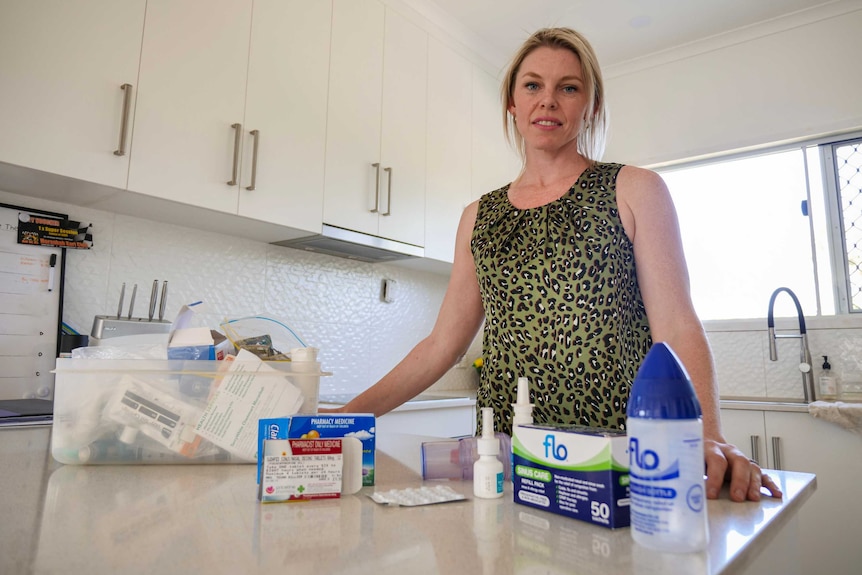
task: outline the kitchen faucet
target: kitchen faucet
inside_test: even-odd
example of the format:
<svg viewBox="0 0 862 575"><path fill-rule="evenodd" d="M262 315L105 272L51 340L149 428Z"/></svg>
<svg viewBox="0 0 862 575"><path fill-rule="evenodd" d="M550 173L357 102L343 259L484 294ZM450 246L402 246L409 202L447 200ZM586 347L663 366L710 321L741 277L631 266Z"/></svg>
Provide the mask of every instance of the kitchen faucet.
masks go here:
<svg viewBox="0 0 862 575"><path fill-rule="evenodd" d="M769 353L771 361L777 361L778 357L776 343L776 338L797 338L801 340L799 369L802 375L804 399L807 404L815 400L815 390L805 321L799 300L791 289L784 287L779 287L772 294L769 302L767 324L768 322ZM799 334L787 334L775 335L773 309L775 300L778 294L783 291L793 299L797 312Z"/></svg>

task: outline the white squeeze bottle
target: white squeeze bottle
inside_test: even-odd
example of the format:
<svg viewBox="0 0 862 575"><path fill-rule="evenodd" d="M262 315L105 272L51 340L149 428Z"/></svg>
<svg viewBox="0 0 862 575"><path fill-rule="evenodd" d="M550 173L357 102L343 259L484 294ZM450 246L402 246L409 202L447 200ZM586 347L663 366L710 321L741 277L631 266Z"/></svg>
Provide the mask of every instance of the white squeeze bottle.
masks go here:
<svg viewBox="0 0 862 575"><path fill-rule="evenodd" d="M627 408L627 433L629 440L631 533L637 543L657 550L673 552L691 552L703 550L709 541L704 474L703 428L700 406L689 377L676 355L666 343L657 343L652 346L636 376Z"/></svg>
<svg viewBox="0 0 862 575"><path fill-rule="evenodd" d="M477 443L477 450L480 458L474 463L473 472L473 481L474 493L476 497L489 499L501 497L503 493L504 472L502 462L498 461L499 447L499 441L494 432L493 413L493 408L487 407L481 409L482 415L482 434Z"/></svg>

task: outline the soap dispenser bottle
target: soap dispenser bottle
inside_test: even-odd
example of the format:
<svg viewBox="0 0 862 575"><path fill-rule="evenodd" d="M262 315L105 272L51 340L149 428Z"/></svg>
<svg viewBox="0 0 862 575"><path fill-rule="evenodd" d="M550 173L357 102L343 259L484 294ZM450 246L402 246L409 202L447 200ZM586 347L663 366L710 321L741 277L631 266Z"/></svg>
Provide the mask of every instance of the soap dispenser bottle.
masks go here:
<svg viewBox="0 0 862 575"><path fill-rule="evenodd" d="M819 380L819 387L820 397L824 399L835 399L837 396L837 385L836 380L831 371L831 366L828 360L828 356L823 356L822 371Z"/></svg>

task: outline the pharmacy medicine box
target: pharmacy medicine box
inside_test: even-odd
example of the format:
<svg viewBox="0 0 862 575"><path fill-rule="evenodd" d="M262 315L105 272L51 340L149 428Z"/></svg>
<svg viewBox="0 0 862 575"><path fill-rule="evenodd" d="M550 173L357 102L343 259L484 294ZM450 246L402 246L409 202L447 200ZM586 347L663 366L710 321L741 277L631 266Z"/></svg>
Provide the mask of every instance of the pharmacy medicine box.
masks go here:
<svg viewBox="0 0 862 575"><path fill-rule="evenodd" d="M375 486L376 420L374 414L326 413L313 415L299 415L291 417L289 435L290 439L354 437L359 440L362 446L362 486Z"/></svg>
<svg viewBox="0 0 862 575"><path fill-rule="evenodd" d="M316 412L320 377L330 374L321 371L318 362L266 362L254 357L244 356L242 361L166 360L58 359L55 374L54 415L52 438L52 456L63 464L142 464L255 463L257 458L258 419Z"/></svg>
<svg viewBox="0 0 862 575"><path fill-rule="evenodd" d="M627 527L630 523L628 455L626 434L622 431L575 426L555 426L524 425L515 427L512 440L513 460L514 502L609 528Z"/></svg>

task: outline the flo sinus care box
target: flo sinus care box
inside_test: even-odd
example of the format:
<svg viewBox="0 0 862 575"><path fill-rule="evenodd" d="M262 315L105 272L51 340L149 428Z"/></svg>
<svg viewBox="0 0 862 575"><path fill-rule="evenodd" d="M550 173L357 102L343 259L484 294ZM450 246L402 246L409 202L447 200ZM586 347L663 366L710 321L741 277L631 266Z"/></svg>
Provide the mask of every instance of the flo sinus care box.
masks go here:
<svg viewBox="0 0 862 575"><path fill-rule="evenodd" d="M627 527L630 523L627 437L622 431L575 426L558 426L521 425L515 427L512 440L513 458L514 502L610 528Z"/></svg>

